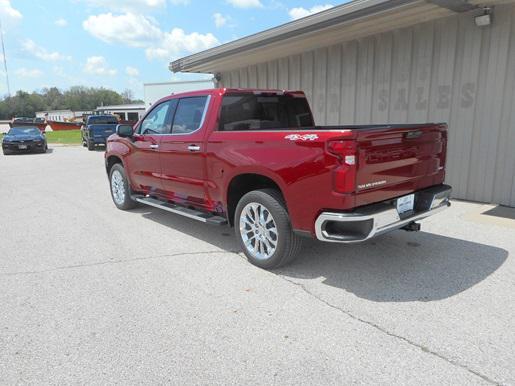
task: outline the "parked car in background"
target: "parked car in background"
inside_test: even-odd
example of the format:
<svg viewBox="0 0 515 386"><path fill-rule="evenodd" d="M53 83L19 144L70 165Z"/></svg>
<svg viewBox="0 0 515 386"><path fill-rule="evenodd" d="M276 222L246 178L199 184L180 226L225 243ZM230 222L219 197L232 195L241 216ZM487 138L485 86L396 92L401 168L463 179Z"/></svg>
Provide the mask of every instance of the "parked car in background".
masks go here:
<svg viewBox="0 0 515 386"><path fill-rule="evenodd" d="M250 262L264 268L278 267L291 261L299 251L302 235L327 242L352 243L361 242L383 233L401 228L411 231L419 229L418 220L435 214L449 206L451 187L444 184L447 141L447 125L442 123L404 125L316 126L304 92L294 91L239 89L214 89L173 95L158 101L135 127L118 125L117 134L109 137L105 157L113 201L119 209L128 210L140 202L209 224L234 226L237 239Z"/></svg>
<svg viewBox="0 0 515 386"><path fill-rule="evenodd" d="M48 149L46 137L37 127L13 127L2 137L2 149L4 154L6 155L18 152L32 152L45 153Z"/></svg>
<svg viewBox="0 0 515 386"><path fill-rule="evenodd" d="M87 117L85 124L81 128L82 141L83 145L88 148L89 151L94 150L96 145L106 145L107 138L115 132L118 121L117 117L113 115L91 115Z"/></svg>

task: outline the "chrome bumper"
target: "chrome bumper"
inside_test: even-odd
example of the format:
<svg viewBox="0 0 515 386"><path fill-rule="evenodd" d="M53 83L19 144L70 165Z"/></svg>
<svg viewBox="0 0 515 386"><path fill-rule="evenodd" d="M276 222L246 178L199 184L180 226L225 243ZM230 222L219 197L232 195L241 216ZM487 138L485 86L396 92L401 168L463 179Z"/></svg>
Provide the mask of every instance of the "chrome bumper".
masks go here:
<svg viewBox="0 0 515 386"><path fill-rule="evenodd" d="M376 236L402 227L440 212L450 206L451 186L443 185L415 192L415 211L407 216L402 216L397 212L395 199L387 202L368 206L352 213L322 212L317 218L315 224L316 236L318 240L329 242L352 243L362 242Z"/></svg>

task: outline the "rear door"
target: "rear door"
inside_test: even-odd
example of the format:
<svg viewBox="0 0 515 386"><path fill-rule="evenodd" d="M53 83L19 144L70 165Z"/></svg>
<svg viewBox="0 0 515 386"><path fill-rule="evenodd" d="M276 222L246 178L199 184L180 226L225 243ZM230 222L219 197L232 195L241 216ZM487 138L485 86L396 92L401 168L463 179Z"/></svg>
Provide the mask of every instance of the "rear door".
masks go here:
<svg viewBox="0 0 515 386"><path fill-rule="evenodd" d="M207 95L187 97L179 99L174 115L171 133L162 137L159 148L163 188L168 199L180 203L205 208L207 207L205 182L206 178L205 161L205 144L204 140L205 130L205 118L211 97Z"/></svg>
<svg viewBox="0 0 515 386"><path fill-rule="evenodd" d="M132 151L127 157L128 168L130 175L130 179L134 188L140 192L151 194L161 194L163 189L161 182L161 169L158 150L160 141L162 136L169 133L171 129L171 121L176 103L176 100L168 100L157 105L149 111L145 117L140 123L136 129L132 142Z"/></svg>
<svg viewBox="0 0 515 386"><path fill-rule="evenodd" d="M356 179L357 205L362 205L405 194L443 182L446 151L446 142L447 136L446 125L437 124L417 125L357 129L357 163L358 167Z"/></svg>

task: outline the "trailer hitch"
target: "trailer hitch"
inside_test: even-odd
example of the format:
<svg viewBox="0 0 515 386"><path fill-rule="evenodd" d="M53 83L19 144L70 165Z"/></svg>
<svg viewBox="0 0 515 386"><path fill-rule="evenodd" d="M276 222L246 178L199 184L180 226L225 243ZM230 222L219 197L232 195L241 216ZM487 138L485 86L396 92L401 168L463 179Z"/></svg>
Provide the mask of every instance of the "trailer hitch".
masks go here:
<svg viewBox="0 0 515 386"><path fill-rule="evenodd" d="M402 229L409 232L420 231L421 227L421 223L411 222L405 226L400 229Z"/></svg>

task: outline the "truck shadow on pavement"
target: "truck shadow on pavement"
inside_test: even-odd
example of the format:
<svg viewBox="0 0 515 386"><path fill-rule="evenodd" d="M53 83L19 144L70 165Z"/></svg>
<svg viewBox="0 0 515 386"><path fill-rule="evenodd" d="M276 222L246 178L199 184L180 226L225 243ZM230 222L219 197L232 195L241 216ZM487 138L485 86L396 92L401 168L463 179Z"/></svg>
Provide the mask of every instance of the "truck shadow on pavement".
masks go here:
<svg viewBox="0 0 515 386"><path fill-rule="evenodd" d="M362 298L378 302L434 301L454 296L481 282L498 269L508 257L508 252L503 249L487 245L425 232L395 231L360 244L347 245L321 242L309 239L304 240L302 251L294 262L287 266L272 272L296 282L313 279L326 285L344 290ZM232 253L240 253L241 249L235 238L233 228L210 226L156 209L138 208L132 212L163 225Z"/></svg>

